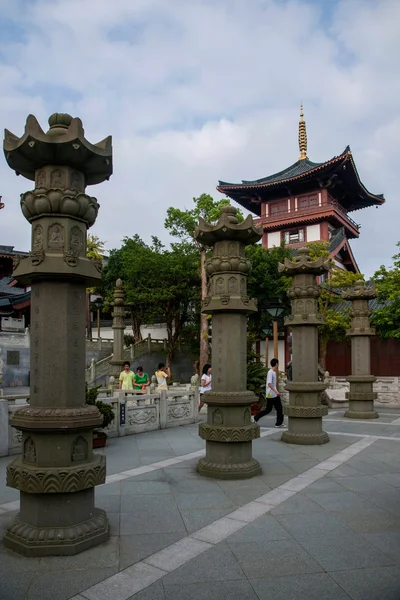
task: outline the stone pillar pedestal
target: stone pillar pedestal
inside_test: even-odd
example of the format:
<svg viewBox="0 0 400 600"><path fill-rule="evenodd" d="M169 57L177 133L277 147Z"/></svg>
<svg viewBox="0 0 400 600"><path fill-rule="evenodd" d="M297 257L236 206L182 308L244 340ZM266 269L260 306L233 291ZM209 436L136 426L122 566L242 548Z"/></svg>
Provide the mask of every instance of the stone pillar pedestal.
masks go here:
<svg viewBox="0 0 400 600"><path fill-rule="evenodd" d="M206 297L203 306L203 313L212 315L212 391L207 393L202 398L208 404L207 422L199 425L199 436L206 440L206 456L199 461L197 469L201 475L221 479L240 479L252 477L261 473L261 466L252 456L252 440L260 436L259 425L251 423L250 407L256 400L255 394L246 390L246 359L247 313L257 310L254 301L247 297L247 276L251 266L250 261L245 258L245 246L259 240L262 234L253 224L251 215L242 224L238 223L235 208L228 206L221 209L221 215L216 225L211 225L201 219L195 235L201 244L213 247L213 257L206 262L206 269L210 279L210 296Z"/></svg>
<svg viewBox="0 0 400 600"><path fill-rule="evenodd" d="M326 385L318 381L318 326L323 323L322 318L318 310L319 287L316 283L316 276L329 271L329 263L321 258L312 262L306 248L300 248L298 252L299 258L295 263L286 258L284 264L280 265L280 271L292 277L292 284L287 294L291 300L292 313L284 323L292 328L292 380L286 384L286 388L289 392L289 406L284 407L284 411L288 418L288 430L282 433L282 441L289 443L308 445L325 443L329 441L328 434L322 430L322 417L328 413L327 407L321 404L321 393L326 389Z"/></svg>
<svg viewBox="0 0 400 600"><path fill-rule="evenodd" d="M374 329L370 327L370 317L369 300L376 297L376 292L374 288L365 288L365 283L361 280L356 283L354 288L342 294L345 299L352 302L351 316L352 320L351 328L347 333L351 338L352 368L352 375L346 378L350 385L350 391L346 393L346 397L349 401L349 409L345 412L344 417L355 419L372 419L380 417L374 408L374 401L378 396L373 390L373 384L377 379L370 374L370 336L375 335Z"/></svg>
<svg viewBox="0 0 400 600"><path fill-rule="evenodd" d="M123 365L125 361L123 356L125 323L124 318L125 311L124 300L125 297L122 280L118 279L116 282L116 286L114 292L113 310L112 314L113 320L112 324L113 334L113 357L110 363L110 376L114 377L116 382L118 382L120 374L123 369Z"/></svg>
<svg viewBox="0 0 400 600"><path fill-rule="evenodd" d="M7 485L20 490L20 511L6 531L4 538L4 546L26 556L73 555L108 539L108 521L105 512L94 507L94 486L104 483L106 475L106 458L92 452L92 429L101 425L102 419L96 407L85 405L85 329L86 287L98 285L101 265L86 258L87 229L95 222L99 206L96 199L85 194L85 186L102 182L112 174L111 137L94 146L85 139L81 121L66 115L54 114L49 119L50 130L45 134L33 115L28 117L24 136L18 138L9 132L5 132L4 148L7 161L12 169L35 182L35 189L20 196L22 212L32 226L32 249L29 257L15 260L14 276L22 285L31 285L31 386L30 405L15 412L10 423L22 432L22 454L7 467Z"/></svg>

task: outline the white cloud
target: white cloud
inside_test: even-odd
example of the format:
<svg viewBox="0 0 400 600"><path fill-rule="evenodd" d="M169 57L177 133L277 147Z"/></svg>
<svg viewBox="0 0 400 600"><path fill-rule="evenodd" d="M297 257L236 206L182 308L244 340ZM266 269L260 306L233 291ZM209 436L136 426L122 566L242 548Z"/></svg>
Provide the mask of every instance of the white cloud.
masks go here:
<svg viewBox="0 0 400 600"><path fill-rule="evenodd" d="M396 183L400 127L397 107L400 83L398 72L400 3L389 0L344 0L334 5L331 18L323 12L325 3L316 1L248 0L134 0L45 0L0 2L1 14L9 17L9 40L16 25L24 33L2 47L0 115L3 126L21 135L27 114L35 113L44 128L50 112L67 111L82 118L88 139L93 143L112 133L114 148L114 174L110 181L92 189L102 205L94 230L111 247L118 246L122 237L138 232L148 240L152 233L168 240L162 226L167 206L189 207L192 197L204 192L214 193L218 178L230 181L263 177L287 166L298 158L297 139L298 103L303 99L307 121L310 158L319 162L341 152L350 143L362 180L373 193L385 192L387 204L378 211L373 208L352 214L363 225L360 240L352 243L360 267L369 274L383 262L389 262L399 236L397 229ZM0 165L1 193L7 205L1 212L1 241L26 250L29 245L29 228L19 211L18 195L30 187L30 183L15 177L3 161Z"/></svg>

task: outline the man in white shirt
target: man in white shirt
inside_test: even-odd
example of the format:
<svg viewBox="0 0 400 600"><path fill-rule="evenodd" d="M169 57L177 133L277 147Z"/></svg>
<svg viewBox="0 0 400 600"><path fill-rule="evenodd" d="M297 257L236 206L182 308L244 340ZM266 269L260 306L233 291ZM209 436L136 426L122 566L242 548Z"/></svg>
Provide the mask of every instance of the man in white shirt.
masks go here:
<svg viewBox="0 0 400 600"><path fill-rule="evenodd" d="M254 417L254 421L257 422L261 418L267 415L275 408L277 416L275 427L278 428L284 427L284 423L283 410L279 392L277 388L277 373L279 369L279 359L273 358L270 362L271 367L267 374L266 387L266 399L267 401L265 409L257 413Z"/></svg>

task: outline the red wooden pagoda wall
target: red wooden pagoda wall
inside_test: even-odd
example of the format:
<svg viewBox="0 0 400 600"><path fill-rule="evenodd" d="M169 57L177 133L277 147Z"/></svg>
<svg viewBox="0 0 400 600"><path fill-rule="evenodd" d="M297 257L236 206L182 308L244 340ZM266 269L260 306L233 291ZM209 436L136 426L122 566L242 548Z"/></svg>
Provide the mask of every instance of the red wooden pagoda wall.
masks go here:
<svg viewBox="0 0 400 600"><path fill-rule="evenodd" d="M375 337L371 339L371 374L378 376L400 377L400 340L394 339L383 339ZM338 342L330 341L328 345L326 365L327 371L333 376L346 376L351 374L351 349L349 341Z"/></svg>

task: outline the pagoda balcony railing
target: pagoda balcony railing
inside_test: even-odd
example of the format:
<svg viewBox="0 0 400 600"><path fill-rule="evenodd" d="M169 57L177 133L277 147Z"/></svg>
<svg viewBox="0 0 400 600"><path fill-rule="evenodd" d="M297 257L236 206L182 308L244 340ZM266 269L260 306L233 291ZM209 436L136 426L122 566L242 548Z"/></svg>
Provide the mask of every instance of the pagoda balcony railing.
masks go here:
<svg viewBox="0 0 400 600"><path fill-rule="evenodd" d="M361 226L348 216L348 215L345 209L335 200L327 201L313 206L304 207L300 207L290 210L286 209L267 216L263 216L254 220L257 223L266 226L270 224L275 225L281 221L296 220L301 220L301 217L311 215L320 215L330 211L334 211L340 215L352 228L359 232Z"/></svg>

